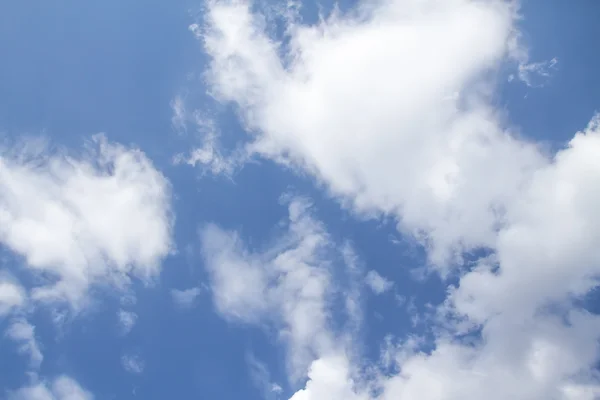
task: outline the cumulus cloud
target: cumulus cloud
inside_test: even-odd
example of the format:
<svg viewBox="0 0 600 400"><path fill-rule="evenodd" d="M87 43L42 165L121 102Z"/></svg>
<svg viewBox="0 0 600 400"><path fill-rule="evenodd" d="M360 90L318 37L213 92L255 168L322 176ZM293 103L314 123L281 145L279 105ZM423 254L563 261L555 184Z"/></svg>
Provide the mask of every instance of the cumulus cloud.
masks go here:
<svg viewBox="0 0 600 400"><path fill-rule="evenodd" d="M432 350L425 352L412 342L399 341L387 354L397 373L382 371L364 376L344 351L315 354L305 387L292 396L293 400L403 399L407 400L524 399L593 399L598 395L599 318L575 304L598 285L600 227L600 133L598 117L552 158L534 144L512 134L494 108L492 99L497 69L508 59L523 60L518 44L516 2L493 0L386 0L362 5L347 14L335 13L310 26L298 20L285 21L286 40L276 40L267 33L272 31L249 1L211 1L203 29L195 29L212 61L207 72L211 92L221 101L235 103L252 138L248 151L311 174L335 196L358 213L391 215L397 219L399 230L425 245L429 263L443 273L455 270L460 280L436 312ZM250 320L275 311L268 295L272 285L269 262L244 247L237 236L212 227L204 231L203 240L213 274L216 307L228 316ZM484 248L491 254L463 270L462 253ZM530 71L540 72L540 65L531 64Z"/></svg>
<svg viewBox="0 0 600 400"><path fill-rule="evenodd" d="M374 293L378 295L382 294L389 290L393 287L393 282L392 282L385 278L375 271L371 269L367 274L365 278L365 282Z"/></svg>
<svg viewBox="0 0 600 400"><path fill-rule="evenodd" d="M317 25L289 24L287 46L270 38L261 24L262 19L251 11L247 2L212 2L202 40L212 60L207 76L215 97L238 104L248 129L255 137L248 150L307 171L326 184L332 194L352 205L357 212L397 215L400 230L412 235L427 245L431 262L443 265L466 250L494 244L495 231L502 220L504 201L518 195L532 173L543 161L535 146L514 138L502 128L488 99L491 83L486 79L513 50L515 12L511 2L459 0L395 1L388 0L347 15L334 14Z"/></svg>
<svg viewBox="0 0 600 400"><path fill-rule="evenodd" d="M316 355L326 354L338 347L335 332L330 320L330 303L336 291L335 283L330 279L335 262L344 262L343 249L337 248L320 222L311 216L309 203L301 199L292 199L289 203L289 219L279 239L267 249L250 251L236 232L226 232L215 225L208 225L201 230L200 238L205 265L211 276L211 288L216 309L226 318L252 324L273 323L278 327L282 338L289 347L289 366L292 379L304 376L308 365Z"/></svg>
<svg viewBox="0 0 600 400"><path fill-rule="evenodd" d="M75 308L82 306L91 285L101 284L124 288L132 276L148 281L156 277L160 270L161 261L172 249L171 237L170 184L140 150L109 142L102 136L95 136L82 154L74 156L51 150L34 142L28 141L18 148L3 147L0 151L0 243L23 257L29 271L44 278L47 283L32 290L32 298L39 301L67 301Z"/></svg>
<svg viewBox="0 0 600 400"><path fill-rule="evenodd" d="M368 387L380 393L380 397L371 396L372 391L356 389L352 379L362 379L348 371L346 364L324 358L314 361L307 386L294 395L292 399L319 399L326 393L336 393L330 399L476 399L484 397L494 399L514 398L523 399L595 399L600 392L596 367L600 350L598 345L600 318L573 304L598 285L597 277L600 270L600 257L595 249L600 245L598 226L600 216L595 205L600 198L600 138L599 119L595 117L586 130L575 135L567 148L559 152L552 161L537 170L524 194L506 208L506 225L499 230L494 256L481 259L476 267L463 275L455 288L451 289L445 303L439 308L440 324L433 352L426 353L402 342L390 353L398 375L381 374L377 379L368 381Z"/></svg>
<svg viewBox="0 0 600 400"><path fill-rule="evenodd" d="M79 383L72 378L63 375L55 379L51 382L40 382L34 385L17 390L8 394L8 400L93 400L94 396L79 385Z"/></svg>
<svg viewBox="0 0 600 400"><path fill-rule="evenodd" d="M196 288L192 288L184 290L179 290L175 289L171 290L171 295L174 302L179 308L187 309L192 307L198 296L202 293L202 289L198 287L194 287Z"/></svg>

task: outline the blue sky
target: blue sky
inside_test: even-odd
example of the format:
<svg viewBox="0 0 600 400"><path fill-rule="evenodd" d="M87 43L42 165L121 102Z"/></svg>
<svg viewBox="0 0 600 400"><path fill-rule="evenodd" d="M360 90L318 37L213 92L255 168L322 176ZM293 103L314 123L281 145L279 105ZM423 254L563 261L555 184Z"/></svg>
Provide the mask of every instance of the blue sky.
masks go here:
<svg viewBox="0 0 600 400"><path fill-rule="evenodd" d="M0 3L0 397L11 400L158 399L170 398L299 400L450 399L595 399L600 396L599 353L600 322L596 300L600 237L600 123L595 116L600 106L600 58L593 50L599 34L597 1L407 0L316 2L151 0L143 4L130 1L79 2L68 0L53 2L29 1Z"/></svg>

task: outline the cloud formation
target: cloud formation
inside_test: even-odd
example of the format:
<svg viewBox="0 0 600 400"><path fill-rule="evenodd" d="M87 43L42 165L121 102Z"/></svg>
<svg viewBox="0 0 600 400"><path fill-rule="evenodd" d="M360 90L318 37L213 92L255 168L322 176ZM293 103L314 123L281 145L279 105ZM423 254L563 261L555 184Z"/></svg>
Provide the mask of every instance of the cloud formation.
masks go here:
<svg viewBox="0 0 600 400"><path fill-rule="evenodd" d="M309 203L302 199L291 199L289 203L289 218L279 238L266 249L250 251L236 232L227 232L214 225L208 225L201 230L200 238L205 265L210 274L214 304L219 313L228 319L254 324L271 324L277 328L280 336L289 348L289 366L292 381L304 376L306 369L315 356L325 355L333 351L343 351L343 337L336 335L331 319L331 306L337 291L341 289L332 279L332 273L336 265L345 264L343 249L336 246L320 222L312 217Z"/></svg>
<svg viewBox="0 0 600 400"><path fill-rule="evenodd" d="M184 290L171 289L171 295L174 302L178 307L184 309L191 308L194 304L198 296L202 293L202 289L198 287L188 289Z"/></svg>
<svg viewBox="0 0 600 400"><path fill-rule="evenodd" d="M121 363L124 369L129 373L140 375L144 371L145 365L142 359L136 355L128 354L121 357Z"/></svg>
<svg viewBox="0 0 600 400"><path fill-rule="evenodd" d="M35 335L35 327L25 319L21 318L17 318L11 322L5 334L9 338L17 343L19 352L29 357L30 359L30 365L34 370L39 368L44 358Z"/></svg>
<svg viewBox="0 0 600 400"><path fill-rule="evenodd" d="M26 387L20 389L14 392L9 393L8 400L93 400L94 396L79 385L79 383L72 378L67 376L59 376L51 382L42 382Z"/></svg>
<svg viewBox="0 0 600 400"><path fill-rule="evenodd" d="M25 305L27 296L25 291L22 287L7 276L3 277L0 274L0 317L5 316L11 312Z"/></svg>
<svg viewBox="0 0 600 400"><path fill-rule="evenodd" d="M117 314L119 327L123 335L126 335L131 332L137 321L138 316L135 312L129 311L122 309L120 309Z"/></svg>
<svg viewBox="0 0 600 400"><path fill-rule="evenodd" d="M66 301L74 308L80 308L85 302L88 290L94 284L124 288L133 276L148 282L159 274L162 259L172 250L171 231L170 184L140 150L109 142L102 136L95 136L83 153L76 155L63 154L33 141L26 141L18 147L3 147L0 153L0 242L14 252L22 256L29 271L42 279L45 283L32 289L31 296L35 301Z"/></svg>
<svg viewBox="0 0 600 400"><path fill-rule="evenodd" d="M414 341L398 339L385 355L394 372L376 365L377 374L362 375L344 350L314 355L306 385L291 397L295 400L401 399L406 400L532 399L594 399L600 392L597 371L599 318L581 307L581 300L596 287L600 266L600 212L600 129L597 117L554 156L547 155L536 144L516 136L494 107L493 96L499 68L507 62L524 60L518 41L516 2L493 0L389 0L361 4L349 13L335 13L310 26L295 18L284 18L285 41L270 37L271 28L249 1L211 1L203 29L195 29L212 61L207 72L210 90L220 101L235 103L252 138L246 150L311 175L343 203L359 214L395 216L399 231L425 245L429 263L443 274L454 272L460 280L436 311L433 350L423 351ZM274 311L263 294L270 286L261 258L243 248L236 237L210 227L202 242L208 243L209 265L227 266L214 271L215 302L221 312L243 320ZM482 249L492 254L478 260L474 268L464 268L462 254Z"/></svg>
<svg viewBox="0 0 600 400"><path fill-rule="evenodd" d="M382 276L374 270L370 270L367 274L365 278L365 282L374 293L378 295L382 294L389 290L393 287L393 282L388 280Z"/></svg>

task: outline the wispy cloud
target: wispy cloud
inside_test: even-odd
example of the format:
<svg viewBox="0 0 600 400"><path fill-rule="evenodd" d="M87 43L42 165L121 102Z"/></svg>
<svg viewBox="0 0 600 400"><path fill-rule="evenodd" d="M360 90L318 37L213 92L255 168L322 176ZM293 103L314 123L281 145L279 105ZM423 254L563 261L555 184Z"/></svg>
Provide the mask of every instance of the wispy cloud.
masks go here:
<svg viewBox="0 0 600 400"><path fill-rule="evenodd" d="M122 334L126 335L131 332L137 321L138 316L135 312L129 311L122 309L120 309L117 314L119 328Z"/></svg>
<svg viewBox="0 0 600 400"><path fill-rule="evenodd" d="M289 199L289 219L286 223L285 231L271 247L260 251L250 251L235 232L227 232L214 225L208 225L201 230L200 237L205 264L211 276L211 289L216 308L226 318L251 323L274 323L281 326L280 335L288 347L288 361L292 380L302 377L315 354L325 354L340 346L344 347L344 338L337 336L331 324L329 305L337 291L336 283L331 281L331 269L335 264L344 262L343 249L336 246L320 222L312 218L310 204L302 199Z"/></svg>
<svg viewBox="0 0 600 400"><path fill-rule="evenodd" d="M194 304L198 296L200 296L203 290L198 287L188 289L184 290L171 289L171 295L174 302L178 307L183 309L187 309L191 308Z"/></svg>
<svg viewBox="0 0 600 400"><path fill-rule="evenodd" d="M40 366L44 358L35 335L35 327L26 320L22 318L17 318L11 322L6 332L6 336L17 343L19 352L29 357L31 366L36 371Z"/></svg>
<svg viewBox="0 0 600 400"><path fill-rule="evenodd" d="M393 287L393 282L383 277L377 272L374 270L370 270L367 274L365 278L365 282L370 289L376 294L379 295L385 293Z"/></svg>
<svg viewBox="0 0 600 400"><path fill-rule="evenodd" d="M122 356L121 361L122 365L125 370L130 373L139 375L144 372L145 365L144 361L140 357L136 355L129 354Z"/></svg>

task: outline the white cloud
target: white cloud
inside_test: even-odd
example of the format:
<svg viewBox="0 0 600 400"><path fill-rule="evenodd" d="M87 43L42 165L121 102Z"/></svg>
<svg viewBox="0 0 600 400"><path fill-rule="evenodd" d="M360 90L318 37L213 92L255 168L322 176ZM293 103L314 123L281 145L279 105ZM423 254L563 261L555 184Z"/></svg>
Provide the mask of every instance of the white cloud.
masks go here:
<svg viewBox="0 0 600 400"><path fill-rule="evenodd" d="M175 289L171 290L171 295L175 304L179 307L184 309L192 307L198 296L202 293L202 289L198 287L188 289L184 290L179 290Z"/></svg>
<svg viewBox="0 0 600 400"><path fill-rule="evenodd" d="M162 259L170 252L172 216L170 210L170 185L161 173L157 171L142 152L109 142L102 136L95 136L84 154L70 156L50 150L28 140L21 149L3 149L0 153L0 241L10 249L23 256L30 271L44 277L49 283L32 290L32 297L37 300L62 300L70 302L74 309L83 305L89 286L95 284L108 284L124 289L132 276L148 281L158 276Z"/></svg>
<svg viewBox="0 0 600 400"><path fill-rule="evenodd" d="M316 355L325 354L342 345L335 342L337 338L330 324L328 305L337 288L330 278L331 269L337 257L344 263L343 250L336 248L321 223L313 219L310 213L310 205L302 199L292 199L289 203L289 218L284 231L273 245L261 251L250 251L236 233L223 231L215 225L210 225L201 230L201 242L205 265L211 276L211 288L216 309L226 318L251 323L273 322L280 327L280 334L289 347L289 364L292 380L304 376L307 367Z"/></svg>
<svg viewBox="0 0 600 400"><path fill-rule="evenodd" d="M430 261L443 272L462 266L461 253L484 247L493 255L479 261L474 269L459 272L459 285L450 289L445 303L437 310L439 326L434 326L435 339L431 353L420 352L413 344L400 343L390 354L399 373L361 375L359 367L343 351L315 354L306 387L291 397L295 400L400 399L406 400L539 399L593 399L600 387L597 370L600 319L573 304L598 284L600 235L600 136L599 119L573 138L568 147L551 159L535 145L510 134L493 106L494 74L507 58L523 61L522 50L518 48L515 3L496 0L384 0L345 14L338 13L311 27L294 20L286 26L289 41L284 45L269 38L263 19L253 11L249 1L211 1L204 29L196 29L212 62L208 74L211 90L219 99L237 104L253 140L247 150L314 175L335 196L358 212L396 216L399 230L424 243ZM215 300L222 313L247 319L273 311L268 295L271 282L263 256L247 251L236 236L208 229L217 270Z"/></svg>
<svg viewBox="0 0 600 400"><path fill-rule="evenodd" d="M47 382L40 382L31 386L22 388L14 392L10 392L8 396L8 400L93 400L94 396L83 388L73 379L67 376L59 376L50 384Z"/></svg>
<svg viewBox="0 0 600 400"><path fill-rule="evenodd" d="M353 14L332 16L315 27L296 23L289 26L289 46L283 46L267 36L260 21L246 2L213 2L208 14L203 42L212 62L208 75L212 91L219 99L238 103L248 129L256 137L248 149L263 156L304 169L326 184L330 192L352 205L358 212L394 214L398 217L399 229L428 243L431 262L443 265L464 250L493 245L506 199L517 196L531 174L544 160L534 146L513 138L502 129L489 100L491 84L485 80L513 50L515 13L511 2L459 0L443 1L433 0L394 1L388 0Z"/></svg>
<svg viewBox="0 0 600 400"><path fill-rule="evenodd" d="M11 280L4 277L0 276L0 317L5 316L16 309L21 308L25 304L27 297L24 289L19 285Z"/></svg>
<svg viewBox="0 0 600 400"><path fill-rule="evenodd" d="M389 290L393 287L393 282L392 282L385 278L375 271L371 269L367 274L365 278L365 282L374 293L378 295L382 294Z"/></svg>
<svg viewBox="0 0 600 400"><path fill-rule="evenodd" d="M18 345L19 352L30 357L31 368L38 369L43 360L43 355L40 349L40 347L35 336L35 327L24 319L19 318L12 321L7 330L6 336L17 343Z"/></svg>
<svg viewBox="0 0 600 400"><path fill-rule="evenodd" d="M139 356L133 355L124 355L121 359L122 367L128 372L134 374L140 374L143 372L145 365L143 361Z"/></svg>
<svg viewBox="0 0 600 400"><path fill-rule="evenodd" d="M488 398L492 400L511 398L536 400L549 399L595 399L600 390L596 367L599 355L600 317L590 314L574 305L573 300L581 297L598 285L597 277L600 272L600 256L597 251L600 241L600 214L596 206L600 200L600 120L596 117L585 131L576 135L567 149L559 152L553 162L538 170L521 198L507 208L506 225L499 230L495 256L482 259L477 267L461 277L458 287L450 291L445 303L438 311L441 317L433 351L429 354L420 352L411 344L400 343L396 349L387 353L400 373L391 375L381 374L373 380L355 373L344 359L319 358L313 364L306 387L292 396L294 400L316 400L325 397L336 400L359 399L456 400ZM375 398L368 389L376 389L381 395Z"/></svg>
<svg viewBox="0 0 600 400"><path fill-rule="evenodd" d="M122 334L126 335L131 332L134 326L137 321L138 315L134 312L124 310L120 309L117 315L118 317L118 321Z"/></svg>

